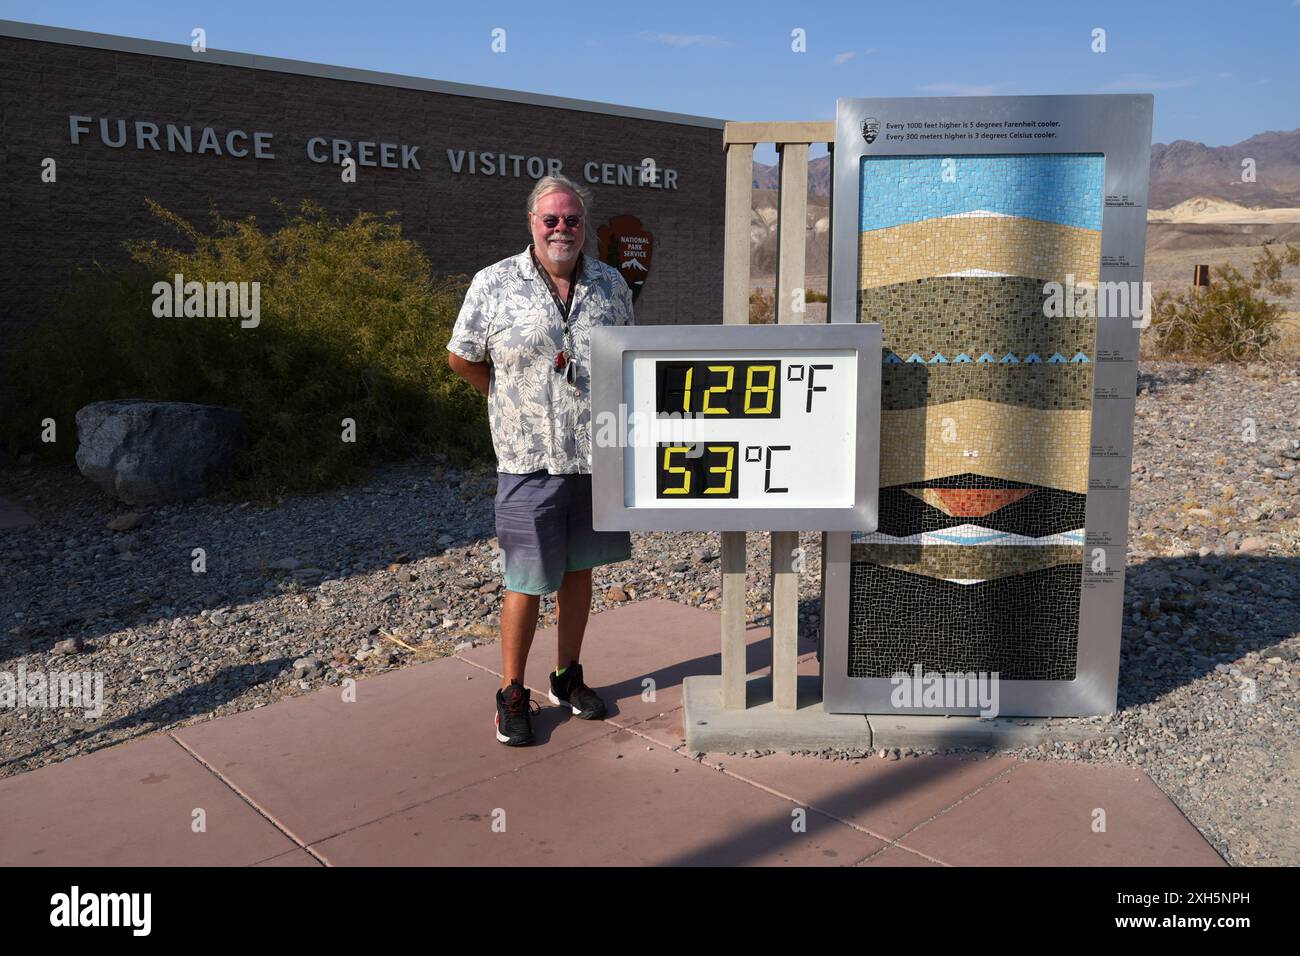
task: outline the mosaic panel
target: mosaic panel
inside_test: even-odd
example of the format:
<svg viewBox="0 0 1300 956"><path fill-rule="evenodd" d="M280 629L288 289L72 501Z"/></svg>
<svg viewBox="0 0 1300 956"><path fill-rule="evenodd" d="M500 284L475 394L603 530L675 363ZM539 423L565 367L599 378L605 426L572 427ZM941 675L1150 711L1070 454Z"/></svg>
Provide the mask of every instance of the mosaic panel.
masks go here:
<svg viewBox="0 0 1300 956"><path fill-rule="evenodd" d="M884 348L906 363L915 352L919 361L932 362L939 353L947 363L965 361L976 365L985 354L987 363L997 365L1010 351L1020 363L1035 353L1045 363L1058 352L1067 363L1081 351L1087 358L1095 335L1095 319L1047 315L1049 298L1044 279L1016 277L962 277L948 276L879 287L862 300L859 322L878 322L890 328L883 338Z"/></svg>
<svg viewBox="0 0 1300 956"><path fill-rule="evenodd" d="M946 157L932 156L878 157L863 165L861 194L873 196L871 202L861 205L860 229L864 232L933 219L1001 215L1074 226L1100 233L1101 225L1101 197L1104 184L1104 158L1096 154L1012 154Z"/></svg>
<svg viewBox="0 0 1300 956"><path fill-rule="evenodd" d="M1049 314L1046 284L1098 281L1104 161L1099 155L1059 154L1030 156L902 157L865 158L862 165L859 318L883 325L880 526L873 534L852 536L849 677L887 677L920 663L925 670L997 671L1005 679L1068 680L1075 676L1084 521L1089 455L1095 320Z"/></svg>
<svg viewBox="0 0 1300 956"><path fill-rule="evenodd" d="M1039 221L996 216L984 217L957 217L926 221L862 233L860 255L860 289L865 289L977 269L994 274L1028 277L1060 282L1097 282L1100 271L1100 232Z"/></svg>
<svg viewBox="0 0 1300 956"><path fill-rule="evenodd" d="M1092 404L1092 363L1024 363L1017 357L1018 363L996 375L986 364L955 364L886 363L882 369L882 388L881 405L883 410L897 410L954 403L967 399L980 399L1007 405L1019 405L1048 410L1089 410Z"/></svg>
<svg viewBox="0 0 1300 956"><path fill-rule="evenodd" d="M1091 410L1045 410L981 400L966 400L906 409L881 411L881 488L973 471L987 476L1021 481L1086 493L1091 421Z"/></svg>
<svg viewBox="0 0 1300 956"><path fill-rule="evenodd" d="M1076 545L1020 546L989 548L938 545L926 547L910 545L855 544L851 548L851 559L935 578L966 584L1021 574L1068 563L1081 564L1082 548Z"/></svg>
<svg viewBox="0 0 1300 956"><path fill-rule="evenodd" d="M848 669L851 676L886 678L920 664L924 671L998 671L1003 679L1070 680L1075 676L1081 567L1064 564L1016 576L965 585L856 560L851 566ZM879 614L880 607L888 607L888 614Z"/></svg>
<svg viewBox="0 0 1300 956"><path fill-rule="evenodd" d="M952 528L976 522L985 529L1036 538L1081 528L1084 522L1086 499L1084 494L968 473L906 485L898 485L882 489L879 495L879 521L876 533L852 535L853 542L868 540L879 534L897 537ZM937 491L971 490L975 488L994 492L1007 490L1027 493L980 516L952 514L927 502L926 494Z"/></svg>

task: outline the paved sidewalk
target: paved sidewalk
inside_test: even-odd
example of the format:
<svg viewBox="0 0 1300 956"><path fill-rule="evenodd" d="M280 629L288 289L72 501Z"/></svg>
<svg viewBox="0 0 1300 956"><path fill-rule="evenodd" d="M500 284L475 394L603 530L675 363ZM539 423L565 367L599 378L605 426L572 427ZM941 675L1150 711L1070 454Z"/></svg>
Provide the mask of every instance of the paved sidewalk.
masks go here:
<svg viewBox="0 0 1300 956"><path fill-rule="evenodd" d="M0 781L0 865L481 865L507 864L938 865L1223 865L1218 855L1144 773L1127 768L1021 761L999 756L831 760L780 754L757 758L716 755L693 761L682 749L682 677L718 673L720 614L652 599L592 616L582 652L585 675L611 706L606 722L581 721L547 701L547 671L554 661L555 629L538 632L526 679L541 707L533 747L509 748L496 742L491 725L500 672L499 644L358 681L353 703L337 687L96 752ZM748 631L750 672L770 666L766 628ZM816 673L811 646L803 644L800 670ZM1096 808L1105 810L1106 831L1092 831Z"/></svg>

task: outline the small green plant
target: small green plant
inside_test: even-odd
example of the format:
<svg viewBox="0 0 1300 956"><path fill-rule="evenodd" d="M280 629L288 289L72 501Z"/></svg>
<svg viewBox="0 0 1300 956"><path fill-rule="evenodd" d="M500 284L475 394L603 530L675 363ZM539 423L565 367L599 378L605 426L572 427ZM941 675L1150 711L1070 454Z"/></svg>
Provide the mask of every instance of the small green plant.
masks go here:
<svg viewBox="0 0 1300 956"><path fill-rule="evenodd" d="M132 398L191 402L237 408L244 413L249 442L236 467L233 494L265 498L285 492L323 489L357 479L376 462L442 450L463 461L490 460L491 448L484 400L447 367L446 345L467 285L463 276L434 281L428 257L393 222L366 212L343 224L307 202L275 229L266 231L252 218L235 222L213 213L213 231L204 233L179 216L150 201L153 216L174 229L181 241L174 245L150 240L127 243L128 261L120 265L87 267L56 302L52 318L38 326L17 349L3 405L3 443L13 454L29 450L70 461L76 449L75 411L93 401ZM177 273L186 281L259 283L261 322L245 328L237 318L155 316L155 282L171 283ZM59 442L40 444L40 421L56 420ZM346 441L345 418L355 421L355 441Z"/></svg>
<svg viewBox="0 0 1300 956"><path fill-rule="evenodd" d="M758 289L751 292L749 299L749 324L773 324L775 320L775 298L773 290L763 289Z"/></svg>
<svg viewBox="0 0 1300 956"><path fill-rule="evenodd" d="M1154 298L1150 331L1156 351L1166 355L1191 357L1211 361L1249 361L1267 358L1271 347L1280 338L1278 324L1284 313L1282 305L1264 296L1287 297L1293 292L1293 284L1283 279L1284 267L1300 265L1300 248L1287 243L1281 252L1275 254L1270 245L1265 245L1253 265L1250 278L1231 265L1218 266L1211 271L1210 285L1175 294L1161 293Z"/></svg>

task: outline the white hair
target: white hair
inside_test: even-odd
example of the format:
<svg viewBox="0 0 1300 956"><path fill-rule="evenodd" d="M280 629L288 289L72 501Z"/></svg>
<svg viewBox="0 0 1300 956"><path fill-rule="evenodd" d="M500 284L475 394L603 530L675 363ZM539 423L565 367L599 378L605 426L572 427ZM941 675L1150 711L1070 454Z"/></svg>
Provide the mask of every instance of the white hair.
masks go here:
<svg viewBox="0 0 1300 956"><path fill-rule="evenodd" d="M590 194L575 182L567 177L558 174L545 176L538 180L527 200L527 212L535 212L537 203L543 196L556 191L567 191L576 197L582 208L584 217L589 216Z"/></svg>

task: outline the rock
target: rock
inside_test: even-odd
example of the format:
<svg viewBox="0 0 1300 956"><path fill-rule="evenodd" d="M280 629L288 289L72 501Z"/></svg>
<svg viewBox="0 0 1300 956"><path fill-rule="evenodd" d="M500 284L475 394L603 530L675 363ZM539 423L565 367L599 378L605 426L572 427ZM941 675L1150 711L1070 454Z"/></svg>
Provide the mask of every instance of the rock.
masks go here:
<svg viewBox="0 0 1300 956"><path fill-rule="evenodd" d="M1239 552L1256 553L1264 553L1268 551L1270 543L1267 539L1259 536L1251 536L1242 540L1238 546Z"/></svg>
<svg viewBox="0 0 1300 956"><path fill-rule="evenodd" d="M303 565L303 562L295 558L283 558L268 564L268 569L290 572L300 569Z"/></svg>
<svg viewBox="0 0 1300 956"><path fill-rule="evenodd" d="M293 673L294 679L306 679L318 676L322 669L321 661L313 656L307 656L293 661Z"/></svg>
<svg viewBox="0 0 1300 956"><path fill-rule="evenodd" d="M707 563L717 559L718 554L710 548L698 548L693 551L693 556L695 560L703 563Z"/></svg>
<svg viewBox="0 0 1300 956"><path fill-rule="evenodd" d="M417 576L408 569L402 569L396 573L396 580L400 583L411 583L415 581Z"/></svg>
<svg viewBox="0 0 1300 956"><path fill-rule="evenodd" d="M622 587L616 585L609 588L606 594L607 599L616 602L623 602L629 599L628 595Z"/></svg>
<svg viewBox="0 0 1300 956"><path fill-rule="evenodd" d="M479 588L480 593L489 594L493 594L499 591L501 587L501 583L498 581L489 581Z"/></svg>
<svg viewBox="0 0 1300 956"><path fill-rule="evenodd" d="M192 500L210 494L233 463L234 455L244 443L243 417L238 410L186 403L128 400L99 402L85 406L76 413L79 444L75 460L82 475L128 504L146 504Z"/></svg>
<svg viewBox="0 0 1300 956"><path fill-rule="evenodd" d="M51 650L51 654L58 656L69 655L80 653L84 648L83 640L79 637L75 637L57 642Z"/></svg>
<svg viewBox="0 0 1300 956"><path fill-rule="evenodd" d="M458 653L475 648L476 642L472 641L462 641L456 644L454 648L454 652Z"/></svg>
<svg viewBox="0 0 1300 956"><path fill-rule="evenodd" d="M114 518L107 523L106 529L115 532L125 532L136 529L144 523L145 517L142 513L136 512L131 512Z"/></svg>
<svg viewBox="0 0 1300 956"><path fill-rule="evenodd" d="M337 665L342 666L346 666L351 662L352 658L347 652L340 648L336 648L332 653L332 658Z"/></svg>

